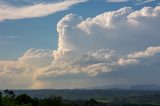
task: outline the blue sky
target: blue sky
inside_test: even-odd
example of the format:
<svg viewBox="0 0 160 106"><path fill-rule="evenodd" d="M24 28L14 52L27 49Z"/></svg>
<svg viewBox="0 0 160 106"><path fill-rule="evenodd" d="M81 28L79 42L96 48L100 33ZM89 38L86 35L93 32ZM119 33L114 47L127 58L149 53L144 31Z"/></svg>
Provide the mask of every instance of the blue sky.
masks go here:
<svg viewBox="0 0 160 106"><path fill-rule="evenodd" d="M70 9L58 12L44 17L30 18L25 19L9 20L5 20L1 22L0 23L0 37L3 42L0 46L1 51L0 54L0 59L2 60L6 60L11 59L9 60L14 60L21 56L24 52L30 48L49 49L57 49L58 39L58 35L56 29L56 28L58 21L66 15L70 13L72 13L76 14L85 18L91 17L95 17L97 15L107 11L116 10L123 7L132 7L135 9L139 9L143 7L144 6L150 6L154 7L159 4L157 4L158 0L153 2L154 3L148 3L141 5L135 5L136 3L131 0L128 2L107 2L104 0L92 0L87 2L81 3L77 5L73 5ZM55 1L53 0L40 0L34 1L30 0L25 2L25 0L7 0L7 3L11 5L19 5L17 6L26 5L30 5L35 3L33 2L40 3L51 3ZM14 36L10 38L7 38L11 36ZM17 51L15 52L12 51Z"/></svg>
<svg viewBox="0 0 160 106"><path fill-rule="evenodd" d="M24 88L28 85L28 88L55 88L54 84L59 88L64 88L63 83L69 84L65 88L80 88L94 86L104 86L95 83L102 83L108 81L107 84L151 84L153 83L160 84L159 80L157 75L160 73L158 70L159 66L159 61L157 60L159 57L159 52L160 38L158 34L159 32L159 10L160 0L81 0L16 0L1 0L0 4L0 77L1 75L0 84L5 81L7 84L10 79L14 79L14 81L7 85L4 84L4 88ZM19 82L16 76L25 81ZM62 64L62 68L55 65ZM9 75L4 74L12 71ZM26 77L31 77L32 81ZM158 14L155 16L151 16L154 14ZM119 33L121 37L117 37ZM31 72L31 75L26 72ZM94 36L92 37L85 37L87 36ZM138 70L141 70L140 74ZM149 7L151 8L144 8Z"/></svg>

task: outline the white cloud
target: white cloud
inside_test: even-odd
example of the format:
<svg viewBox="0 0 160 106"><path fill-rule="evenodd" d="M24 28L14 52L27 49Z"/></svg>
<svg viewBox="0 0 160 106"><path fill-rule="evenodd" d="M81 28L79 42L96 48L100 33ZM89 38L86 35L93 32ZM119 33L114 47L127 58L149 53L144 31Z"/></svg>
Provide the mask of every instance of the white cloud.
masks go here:
<svg viewBox="0 0 160 106"><path fill-rule="evenodd" d="M119 65L134 64L140 62L138 60L142 58L148 58L153 56L159 53L160 53L160 46L155 46L157 47L148 47L146 50L142 51L136 52L129 54L123 58L120 58L118 62Z"/></svg>
<svg viewBox="0 0 160 106"><path fill-rule="evenodd" d="M4 85L4 90L6 87L10 88L14 88L18 87L23 89L24 88L32 88L33 85L35 85L34 75L37 74L36 71L36 70L41 68L42 67L47 67L50 63L51 65L52 57L52 51L48 50L33 49L29 49L24 55L17 60L15 61L0 61L0 76L2 80L0 82L1 85Z"/></svg>
<svg viewBox="0 0 160 106"><path fill-rule="evenodd" d="M160 16L160 7L156 6L158 7L153 8L149 7L145 7L139 11L135 11L131 9L133 8L127 7L123 8L116 11L108 12L99 15L94 18L90 18L84 19L81 17L77 16L73 14L66 15L58 24L57 26L57 30L59 34L59 46L58 50L61 51L66 50L64 49L71 50L81 52L86 52L91 50L108 49L114 49L118 52L125 53L130 53L130 51L141 50L151 45L155 45L155 46L160 44L160 41L157 39L160 39L159 33L160 21L159 22Z"/></svg>
<svg viewBox="0 0 160 106"><path fill-rule="evenodd" d="M108 72L112 70L112 65L116 64L115 63L115 59L114 54L112 50L98 50L98 51L83 53L77 54L76 52L68 51L64 51L66 52L62 55L59 55L59 58L54 60L53 60L52 64L48 67L43 68L45 69L40 70L44 72L40 73L42 75L38 75L38 77L48 76L52 77L61 75L70 74L87 73L92 76L94 76L99 72Z"/></svg>
<svg viewBox="0 0 160 106"><path fill-rule="evenodd" d="M123 65L134 64L138 63L138 60L134 59L130 59L120 58L117 64L119 65Z"/></svg>
<svg viewBox="0 0 160 106"><path fill-rule="evenodd" d="M132 8L128 7L123 8L116 11L107 12L99 15L93 18L84 19L80 16L72 14L67 15L59 21L57 25L57 29L59 36L58 46L57 50L52 51L48 50L40 50L32 49L28 50L25 54L16 61L0 61L0 76L4 78L9 75L10 77L16 75L26 78L27 81L31 80L31 82L27 85L32 88L43 87L46 80L53 80L61 78L63 76L79 76L83 76L85 75L89 78L95 76L100 73L109 72L121 69L118 67L131 67L129 65L142 64L142 58L146 61L145 59L154 57L156 54L160 53L160 35L159 37L160 29L159 31L160 23L160 7L158 6L154 8L146 7L140 10L134 11ZM14 77L18 83L16 77Z"/></svg>
<svg viewBox="0 0 160 106"><path fill-rule="evenodd" d="M134 64L140 62L136 59L128 58L123 59L123 55L125 57L133 51L142 50L147 47L151 45L159 45L160 43L159 38L160 40L159 31L160 23L157 23L160 18L160 7L156 6L158 7L153 8L149 7L146 7L138 11L134 11L132 8L128 7L123 8L116 11L108 12L99 15L94 18L90 18L84 19L80 16L73 14L66 15L62 20L60 20L57 26L57 30L59 34L58 50L53 52L54 59L55 59L49 67L42 69L46 75L51 76L63 75L71 73L87 73L93 76L100 72L109 72L115 69L117 66L122 65ZM115 55L113 51L117 52ZM43 77L44 74L39 76ZM61 67L58 67L60 63ZM148 40L145 39L150 39Z"/></svg>
<svg viewBox="0 0 160 106"><path fill-rule="evenodd" d="M42 4L36 4L29 6L16 7L16 6L9 5L2 3L0 5L0 21L7 20L12 20L19 19L28 18L41 17L46 16L50 14L51 14L64 10L69 9L70 6L71 8L71 6L82 2L86 2L88 0L65 0L65 1L54 3L46 4L40 3Z"/></svg>
<svg viewBox="0 0 160 106"><path fill-rule="evenodd" d="M24 64L26 64L33 67L33 66L37 68L45 67L46 66L50 64L53 59L52 56L52 50L48 50L34 49L29 49L20 59L19 57L19 61Z"/></svg>
<svg viewBox="0 0 160 106"><path fill-rule="evenodd" d="M160 46L156 46L158 47L150 47L148 48L144 51L140 52L136 52L132 54L130 54L129 53L128 58L141 58L145 57L154 56L155 54L160 52Z"/></svg>

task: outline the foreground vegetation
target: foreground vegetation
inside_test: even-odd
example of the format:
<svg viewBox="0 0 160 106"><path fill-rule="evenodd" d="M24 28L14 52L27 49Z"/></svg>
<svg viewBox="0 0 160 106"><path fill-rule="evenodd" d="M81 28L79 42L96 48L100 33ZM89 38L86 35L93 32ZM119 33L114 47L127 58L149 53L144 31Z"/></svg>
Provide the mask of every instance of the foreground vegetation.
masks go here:
<svg viewBox="0 0 160 106"><path fill-rule="evenodd" d="M122 97L118 97L114 96L106 99L92 99L74 100L63 100L62 97L58 96L51 96L48 98L39 99L37 98L33 98L26 94L20 94L16 96L14 92L15 91L8 90L4 90L6 91L0 92L0 106L160 106L160 95L157 95L157 94L153 96L153 93L152 96L148 97L145 95L141 96L137 96L127 97L126 98Z"/></svg>

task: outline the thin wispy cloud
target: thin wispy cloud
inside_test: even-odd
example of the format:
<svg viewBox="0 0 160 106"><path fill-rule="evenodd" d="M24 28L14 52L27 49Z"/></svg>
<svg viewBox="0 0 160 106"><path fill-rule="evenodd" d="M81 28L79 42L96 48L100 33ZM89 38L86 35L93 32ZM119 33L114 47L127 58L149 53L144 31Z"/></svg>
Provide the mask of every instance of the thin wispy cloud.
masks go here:
<svg viewBox="0 0 160 106"><path fill-rule="evenodd" d="M10 43L10 40L13 40L19 38L16 36L0 36L0 45L4 45Z"/></svg>
<svg viewBox="0 0 160 106"><path fill-rule="evenodd" d="M106 2L127 2L129 0L106 0Z"/></svg>
<svg viewBox="0 0 160 106"><path fill-rule="evenodd" d="M3 41L0 41L0 45L3 45L7 43Z"/></svg>
<svg viewBox="0 0 160 106"><path fill-rule="evenodd" d="M17 38L17 36L0 36L0 39L13 39Z"/></svg>
<svg viewBox="0 0 160 106"><path fill-rule="evenodd" d="M17 7L15 6L2 3L0 5L0 21L6 20L10 20L21 19L28 18L41 17L45 16L61 11L69 9L70 7L76 4L88 1L89 0L67 0L63 1L54 3L47 3L49 4L44 3L36 4L28 6Z"/></svg>
<svg viewBox="0 0 160 106"><path fill-rule="evenodd" d="M145 1L140 1L134 5L141 5L155 1L156 0L143 0Z"/></svg>

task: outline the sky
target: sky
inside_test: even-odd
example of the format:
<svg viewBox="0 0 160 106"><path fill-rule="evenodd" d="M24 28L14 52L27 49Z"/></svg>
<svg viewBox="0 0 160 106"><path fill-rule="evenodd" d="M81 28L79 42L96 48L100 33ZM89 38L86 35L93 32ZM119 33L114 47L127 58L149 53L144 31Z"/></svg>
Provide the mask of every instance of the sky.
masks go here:
<svg viewBox="0 0 160 106"><path fill-rule="evenodd" d="M156 84L160 85L160 77L159 79L160 71L160 29L160 0L0 0L0 89L42 89L46 88L57 89L86 88L110 85L122 85L151 84Z"/></svg>

